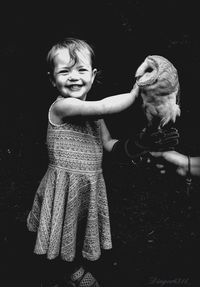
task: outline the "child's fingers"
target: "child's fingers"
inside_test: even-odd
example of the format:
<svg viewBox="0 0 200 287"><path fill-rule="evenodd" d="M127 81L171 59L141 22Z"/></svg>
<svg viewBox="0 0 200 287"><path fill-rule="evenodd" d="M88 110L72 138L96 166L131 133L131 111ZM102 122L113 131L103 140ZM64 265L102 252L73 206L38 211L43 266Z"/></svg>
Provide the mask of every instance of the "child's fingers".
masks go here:
<svg viewBox="0 0 200 287"><path fill-rule="evenodd" d="M134 92L135 93L135 97L137 97L139 93L139 87L136 82L133 87L131 92Z"/></svg>

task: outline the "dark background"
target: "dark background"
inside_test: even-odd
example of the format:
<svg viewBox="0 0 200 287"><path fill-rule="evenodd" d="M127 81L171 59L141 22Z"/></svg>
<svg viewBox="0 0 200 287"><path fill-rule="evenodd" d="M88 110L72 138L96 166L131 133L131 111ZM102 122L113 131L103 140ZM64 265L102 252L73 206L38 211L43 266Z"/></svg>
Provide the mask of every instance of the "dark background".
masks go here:
<svg viewBox="0 0 200 287"><path fill-rule="evenodd" d="M3 266L2 273L7 281L7 286L12 286L11 278L21 286L40 286L40 264L32 254L34 241L26 228L26 218L31 205L35 191L47 165L45 142L48 106L54 99L54 94L46 75L45 57L52 44L61 37L72 36L84 39L93 45L96 52L97 66L101 73L100 83L96 83L89 97L90 100L102 98L116 93L129 91L134 83L134 73L146 56L156 54L164 56L174 64L178 71L181 90L181 115L176 124L181 134L179 151L199 156L199 66L200 62L199 15L196 1L115 1L50 1L46 3L26 2L7 2L1 4L0 31L1 44L0 49L1 108L0 119L1 134L0 143L0 247ZM199 183L198 179L193 179L192 190L188 196L185 191L185 180L176 176L173 170L163 177L155 171L151 165L143 165L136 170L130 166L116 165L110 161L109 155L105 155L104 166L109 198L113 238L113 250L102 262L104 277L99 271L99 276L103 286L126 286L127 282L132 282L129 286L160 286L165 280L169 286L198 286L198 264L199 260L200 210ZM135 132L142 127L144 121L139 101L134 107L118 116L107 119L107 123L113 136L119 138Z"/></svg>

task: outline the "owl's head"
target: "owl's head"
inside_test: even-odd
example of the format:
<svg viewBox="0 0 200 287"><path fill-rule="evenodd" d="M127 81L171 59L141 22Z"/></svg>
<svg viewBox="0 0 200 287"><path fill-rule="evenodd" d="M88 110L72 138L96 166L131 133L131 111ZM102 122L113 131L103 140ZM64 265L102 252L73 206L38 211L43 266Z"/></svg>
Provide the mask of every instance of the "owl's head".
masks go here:
<svg viewBox="0 0 200 287"><path fill-rule="evenodd" d="M154 94L159 94L158 90L163 91L163 95L167 94L176 93L177 98L177 102L179 102L180 93L180 89L177 70L171 62L162 56L156 55L152 55L145 58L144 62L140 65L135 74L137 85L143 90L153 89L158 92Z"/></svg>

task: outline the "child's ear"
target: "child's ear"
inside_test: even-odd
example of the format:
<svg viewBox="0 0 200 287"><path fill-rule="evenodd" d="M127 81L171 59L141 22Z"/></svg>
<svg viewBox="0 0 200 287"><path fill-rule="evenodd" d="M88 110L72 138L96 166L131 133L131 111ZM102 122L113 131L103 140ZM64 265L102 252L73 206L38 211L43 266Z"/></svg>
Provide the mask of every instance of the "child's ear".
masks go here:
<svg viewBox="0 0 200 287"><path fill-rule="evenodd" d="M97 69L95 67L93 70L93 74L95 77L97 73Z"/></svg>
<svg viewBox="0 0 200 287"><path fill-rule="evenodd" d="M97 74L97 69L95 67L93 70L93 80L94 80Z"/></svg>
<svg viewBox="0 0 200 287"><path fill-rule="evenodd" d="M50 81L54 88L56 86L53 76L51 72L47 72L48 77Z"/></svg>

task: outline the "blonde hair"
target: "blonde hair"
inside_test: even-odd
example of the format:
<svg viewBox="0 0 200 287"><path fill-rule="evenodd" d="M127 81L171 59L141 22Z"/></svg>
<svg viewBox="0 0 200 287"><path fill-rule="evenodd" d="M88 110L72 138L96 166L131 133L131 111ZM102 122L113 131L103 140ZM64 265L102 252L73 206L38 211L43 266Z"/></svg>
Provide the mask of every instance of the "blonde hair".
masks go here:
<svg viewBox="0 0 200 287"><path fill-rule="evenodd" d="M48 53L46 58L48 67L48 72L52 72L54 65L54 58L57 51L57 50L67 48L69 51L70 56L74 66L78 61L77 51L82 52L84 51L85 52L89 54L91 61L91 66L93 66L95 57L94 51L92 47L86 41L70 37L67 38L64 38L64 39L58 42L54 45L52 47Z"/></svg>

